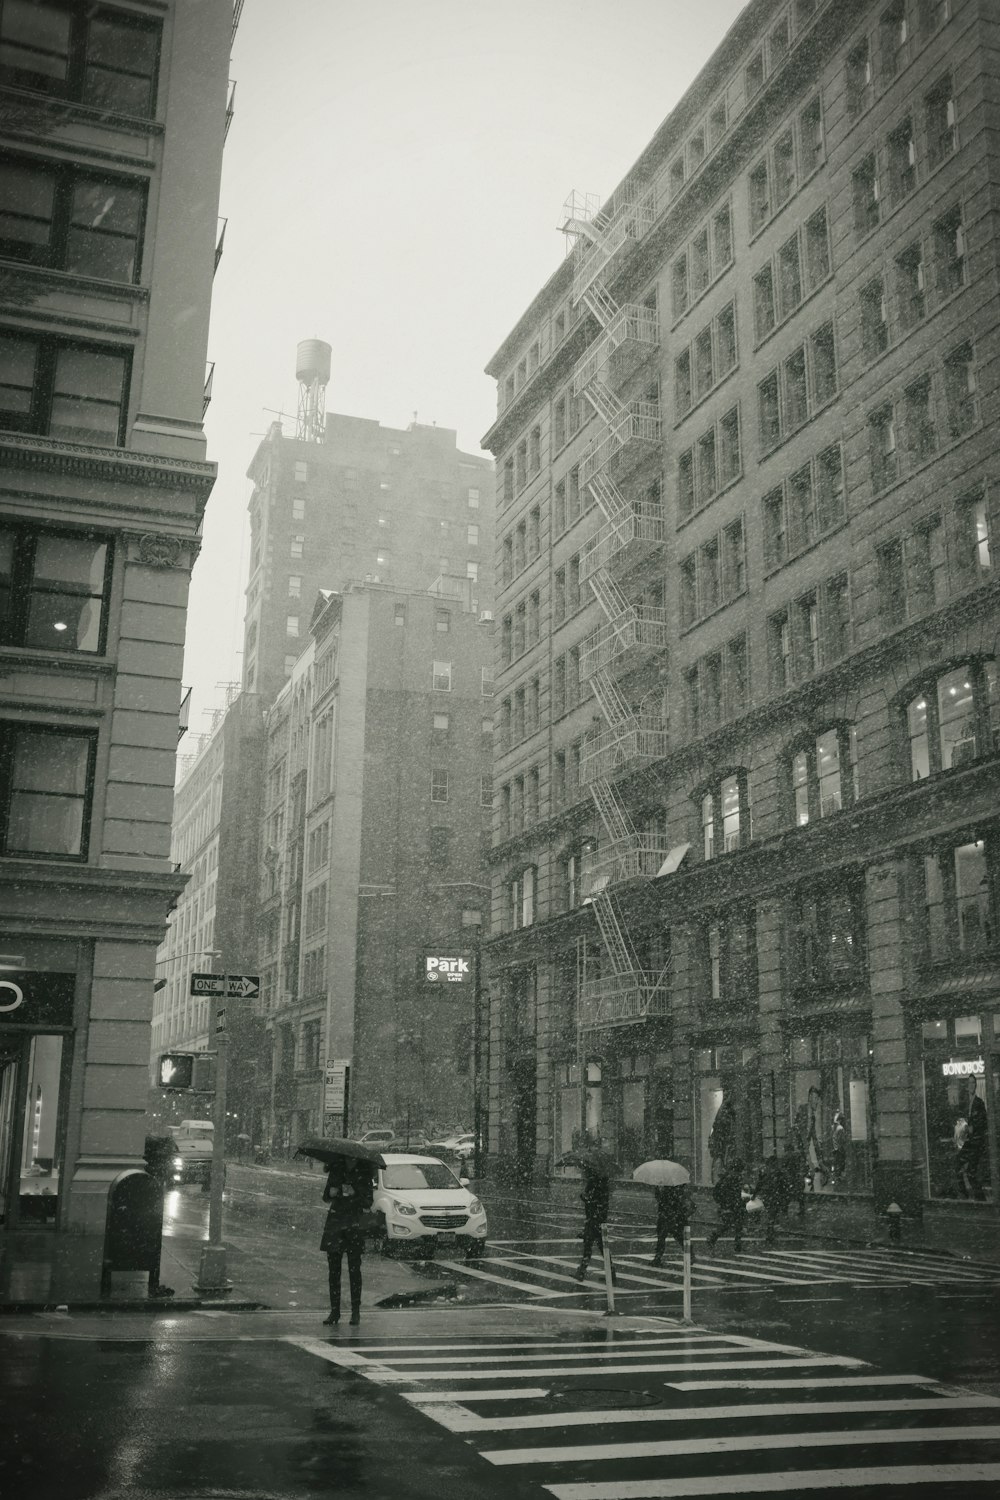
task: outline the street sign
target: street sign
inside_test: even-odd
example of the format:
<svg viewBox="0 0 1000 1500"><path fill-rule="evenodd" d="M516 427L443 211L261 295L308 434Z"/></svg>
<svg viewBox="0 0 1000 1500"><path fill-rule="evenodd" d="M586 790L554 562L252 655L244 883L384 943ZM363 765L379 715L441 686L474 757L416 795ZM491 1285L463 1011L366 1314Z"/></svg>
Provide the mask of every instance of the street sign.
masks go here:
<svg viewBox="0 0 1000 1500"><path fill-rule="evenodd" d="M324 1112L330 1114L341 1114L346 1101L346 1087L349 1068L349 1059L334 1059L327 1060L325 1072L324 1103Z"/></svg>
<svg viewBox="0 0 1000 1500"><path fill-rule="evenodd" d="M224 1005L218 1005L216 1008L216 1018L215 1031L217 1035L225 1033L225 1026L226 1010Z"/></svg>
<svg viewBox="0 0 1000 1500"><path fill-rule="evenodd" d="M191 973L189 993L193 996L224 996L228 998L254 998L260 994L260 977L256 975L234 974L223 975L208 973Z"/></svg>
<svg viewBox="0 0 1000 1500"><path fill-rule="evenodd" d="M425 953L423 959L423 975L426 983L469 983L472 978L472 956L468 953L454 953L446 956Z"/></svg>

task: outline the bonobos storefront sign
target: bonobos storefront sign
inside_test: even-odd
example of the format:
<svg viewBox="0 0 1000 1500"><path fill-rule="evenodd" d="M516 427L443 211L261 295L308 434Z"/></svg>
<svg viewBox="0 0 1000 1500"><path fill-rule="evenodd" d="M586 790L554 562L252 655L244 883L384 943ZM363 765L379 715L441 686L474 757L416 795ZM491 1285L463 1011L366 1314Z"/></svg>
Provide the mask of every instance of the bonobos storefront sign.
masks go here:
<svg viewBox="0 0 1000 1500"><path fill-rule="evenodd" d="M7 969L0 969L0 1028L13 1026L37 1029L67 1029L73 1026L75 975L68 973Z"/></svg>

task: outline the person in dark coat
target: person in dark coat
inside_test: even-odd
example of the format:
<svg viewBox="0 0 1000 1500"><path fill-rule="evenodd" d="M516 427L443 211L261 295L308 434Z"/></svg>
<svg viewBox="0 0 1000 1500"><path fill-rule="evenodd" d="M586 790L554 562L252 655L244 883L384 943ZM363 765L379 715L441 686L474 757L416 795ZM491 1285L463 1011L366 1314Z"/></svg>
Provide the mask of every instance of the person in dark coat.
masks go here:
<svg viewBox="0 0 1000 1500"><path fill-rule="evenodd" d="M734 1107L731 1100L724 1097L719 1106L709 1134L708 1147L711 1163L711 1173L713 1182L717 1182L724 1173L736 1148L737 1119Z"/></svg>
<svg viewBox="0 0 1000 1500"><path fill-rule="evenodd" d="M708 1237L709 1248L713 1248L722 1235L732 1230L734 1238L734 1252L740 1252L745 1216L745 1209L742 1191L743 1183L744 1164L741 1158L734 1157L713 1188L713 1196L718 1207L719 1221L716 1227Z"/></svg>
<svg viewBox="0 0 1000 1500"><path fill-rule="evenodd" d="M978 1096L976 1079L970 1076L967 1112L967 1123L963 1141L958 1152L957 1163L959 1187L963 1196L979 1201L985 1201L985 1192L979 1180L981 1166L988 1153L988 1122L985 1102Z"/></svg>
<svg viewBox="0 0 1000 1500"><path fill-rule="evenodd" d="M159 1224L154 1263L150 1266L148 1282L148 1295L152 1298L168 1298L175 1295L174 1289L161 1283L160 1278L162 1243L162 1197L173 1184L172 1162L178 1150L173 1137L169 1136L147 1136L145 1140L145 1152L146 1170L149 1176L157 1185L161 1193Z"/></svg>
<svg viewBox="0 0 1000 1500"><path fill-rule="evenodd" d="M584 1218L581 1261L574 1275L579 1282L584 1280L591 1255L595 1246L603 1254L603 1240L601 1226L608 1220L611 1186L609 1176L601 1170L584 1164L581 1168L582 1186L581 1198L584 1208Z"/></svg>
<svg viewBox="0 0 1000 1500"><path fill-rule="evenodd" d="M361 1263L366 1227L366 1215L373 1202L372 1168L363 1162L347 1164L335 1162L329 1172L322 1199L330 1205L320 1247L327 1254L329 1271L330 1312L324 1321L329 1326L340 1322L342 1265L343 1256L347 1256L351 1308L350 1325L359 1325L362 1288L362 1272Z"/></svg>
<svg viewBox="0 0 1000 1500"><path fill-rule="evenodd" d="M794 1137L787 1142L781 1162L784 1174L789 1206L793 1203L797 1204L799 1218L805 1217L805 1180L806 1162Z"/></svg>
<svg viewBox="0 0 1000 1500"><path fill-rule="evenodd" d="M774 1154L764 1162L758 1177L756 1195L763 1204L764 1220L764 1247L773 1246L779 1221L787 1214L790 1202L788 1176L784 1162Z"/></svg>
<svg viewBox="0 0 1000 1500"><path fill-rule="evenodd" d="M668 1236L676 1240L683 1252L684 1240L684 1229L691 1223L691 1198L689 1185L681 1185L656 1187L655 1194L657 1215L656 1224L656 1242L652 1265L661 1266ZM695 1254L692 1249L691 1259L693 1263Z"/></svg>

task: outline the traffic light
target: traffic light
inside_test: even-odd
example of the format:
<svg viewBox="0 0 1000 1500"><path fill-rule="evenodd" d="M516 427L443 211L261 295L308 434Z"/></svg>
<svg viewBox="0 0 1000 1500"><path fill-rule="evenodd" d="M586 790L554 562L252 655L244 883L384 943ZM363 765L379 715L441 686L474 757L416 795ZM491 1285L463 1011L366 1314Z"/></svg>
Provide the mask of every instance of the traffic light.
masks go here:
<svg viewBox="0 0 1000 1500"><path fill-rule="evenodd" d="M163 1089L176 1090L192 1090L195 1055L190 1053L174 1053L160 1054L158 1069L158 1086Z"/></svg>

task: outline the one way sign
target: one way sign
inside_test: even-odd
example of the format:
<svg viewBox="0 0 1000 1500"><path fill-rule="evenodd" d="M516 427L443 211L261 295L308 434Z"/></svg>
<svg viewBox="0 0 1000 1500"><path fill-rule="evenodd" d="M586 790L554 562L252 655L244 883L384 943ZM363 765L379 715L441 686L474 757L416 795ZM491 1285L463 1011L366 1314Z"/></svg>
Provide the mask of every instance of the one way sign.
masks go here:
<svg viewBox="0 0 1000 1500"><path fill-rule="evenodd" d="M256 975L233 974L221 975L206 973L192 973L189 992L193 996L217 996L229 998L253 998L260 994L260 977Z"/></svg>

